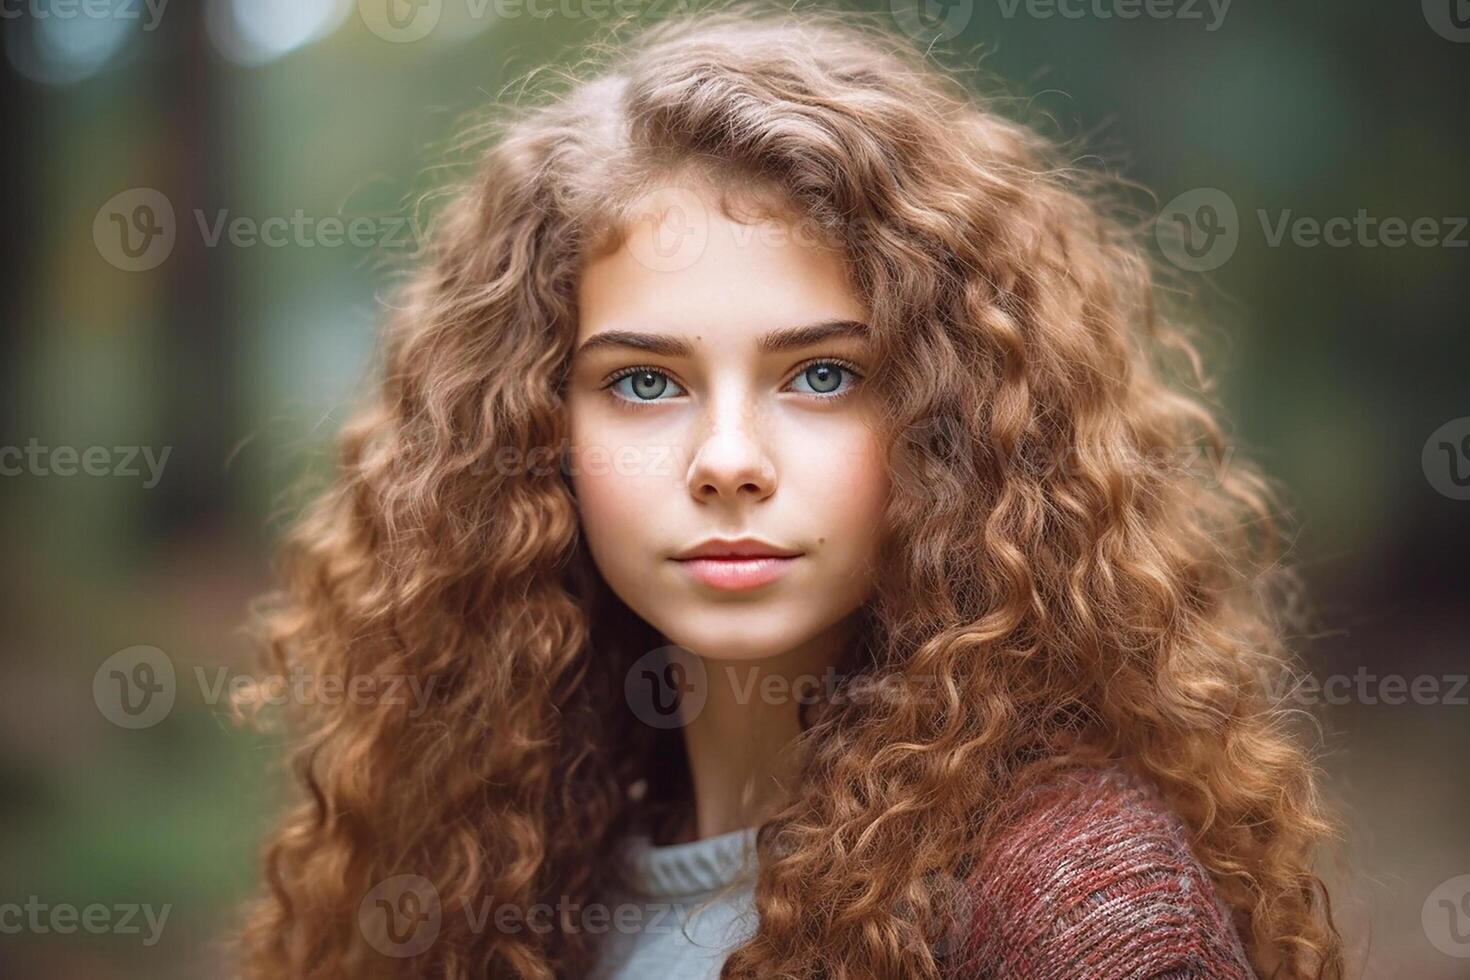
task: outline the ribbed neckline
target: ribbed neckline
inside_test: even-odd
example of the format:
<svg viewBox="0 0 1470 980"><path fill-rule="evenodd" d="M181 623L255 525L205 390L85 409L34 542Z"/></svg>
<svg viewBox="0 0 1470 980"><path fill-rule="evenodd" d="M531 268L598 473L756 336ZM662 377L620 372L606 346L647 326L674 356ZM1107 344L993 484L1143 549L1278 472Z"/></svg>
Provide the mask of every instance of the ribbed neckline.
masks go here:
<svg viewBox="0 0 1470 980"><path fill-rule="evenodd" d="M696 894L717 889L745 875L753 876L755 869L755 841L758 828L749 827L694 841L654 847L646 834L635 834L625 841L624 856L630 885L648 897L665 897Z"/></svg>

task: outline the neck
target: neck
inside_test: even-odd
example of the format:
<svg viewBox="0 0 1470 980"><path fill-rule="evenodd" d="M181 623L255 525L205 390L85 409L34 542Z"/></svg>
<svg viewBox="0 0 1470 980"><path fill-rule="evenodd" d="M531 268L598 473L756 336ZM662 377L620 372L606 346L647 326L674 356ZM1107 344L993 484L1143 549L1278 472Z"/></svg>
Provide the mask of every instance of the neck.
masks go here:
<svg viewBox="0 0 1470 980"><path fill-rule="evenodd" d="M801 733L800 708L828 687L844 646L851 640L854 617L850 617L797 648L777 656L755 660L723 660L701 656L708 694L703 705L682 727L693 787L694 817L674 842L695 840L756 826L766 819L789 798L800 760L793 744Z"/></svg>

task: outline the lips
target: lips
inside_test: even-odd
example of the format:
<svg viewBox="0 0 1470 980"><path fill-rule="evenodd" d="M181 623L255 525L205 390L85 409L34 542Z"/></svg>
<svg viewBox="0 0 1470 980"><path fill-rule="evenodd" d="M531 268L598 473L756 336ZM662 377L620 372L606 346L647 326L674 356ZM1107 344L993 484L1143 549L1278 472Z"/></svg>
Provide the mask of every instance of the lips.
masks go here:
<svg viewBox="0 0 1470 980"><path fill-rule="evenodd" d="M734 591L756 588L779 579L800 559L802 552L753 538L736 539L713 539L686 550L674 558L686 572L698 581L712 588Z"/></svg>

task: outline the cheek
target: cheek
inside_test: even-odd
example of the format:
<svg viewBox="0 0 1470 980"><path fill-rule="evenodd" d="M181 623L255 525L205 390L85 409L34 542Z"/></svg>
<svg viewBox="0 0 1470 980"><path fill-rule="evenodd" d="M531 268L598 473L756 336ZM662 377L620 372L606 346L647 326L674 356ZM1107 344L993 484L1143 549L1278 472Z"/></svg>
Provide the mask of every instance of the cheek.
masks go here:
<svg viewBox="0 0 1470 980"><path fill-rule="evenodd" d="M634 561L639 549L658 543L656 523L658 512L648 502L666 499L670 491L670 464L666 453L622 441L613 433L594 426L573 426L568 467L585 536L599 564Z"/></svg>
<svg viewBox="0 0 1470 980"><path fill-rule="evenodd" d="M828 538L824 545L852 561L867 559L876 538L889 493L885 449L876 433L867 428L855 426L849 430L829 434L828 438L798 454L802 501L809 506L816 534Z"/></svg>
<svg viewBox="0 0 1470 980"><path fill-rule="evenodd" d="M611 549L627 542L643 538L641 521L647 519L648 508L639 504L640 500L648 500L647 491L641 490L639 481L620 476L613 470L607 459L584 459L577 461L574 456L572 478L583 528L589 542L596 551L612 554Z"/></svg>

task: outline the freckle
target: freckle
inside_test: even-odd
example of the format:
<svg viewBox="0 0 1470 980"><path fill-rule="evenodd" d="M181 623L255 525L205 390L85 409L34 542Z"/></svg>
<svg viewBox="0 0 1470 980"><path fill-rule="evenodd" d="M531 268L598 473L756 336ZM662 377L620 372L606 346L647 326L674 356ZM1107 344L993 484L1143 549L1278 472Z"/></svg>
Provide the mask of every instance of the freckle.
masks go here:
<svg viewBox="0 0 1470 980"><path fill-rule="evenodd" d="M825 543L825 537L823 537L819 536L819 545Z"/></svg>

